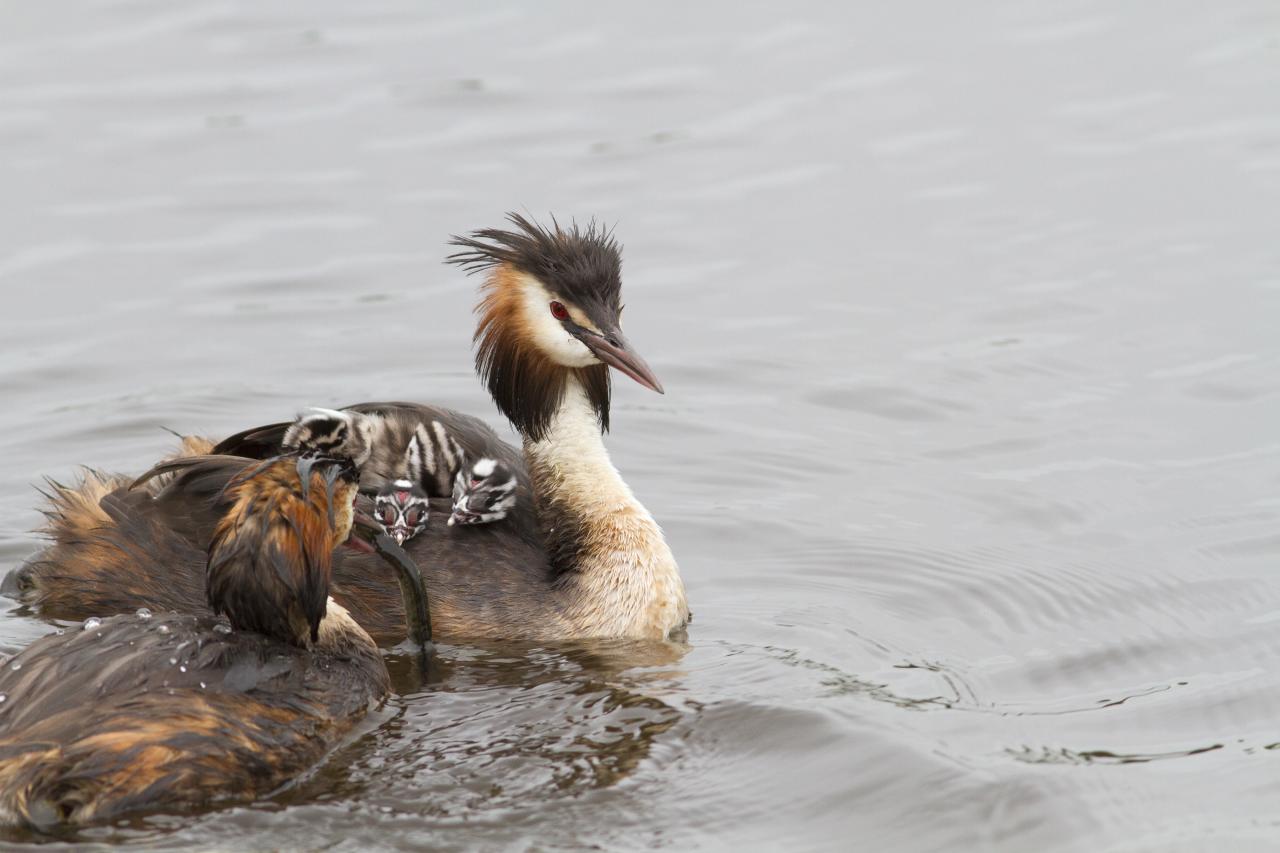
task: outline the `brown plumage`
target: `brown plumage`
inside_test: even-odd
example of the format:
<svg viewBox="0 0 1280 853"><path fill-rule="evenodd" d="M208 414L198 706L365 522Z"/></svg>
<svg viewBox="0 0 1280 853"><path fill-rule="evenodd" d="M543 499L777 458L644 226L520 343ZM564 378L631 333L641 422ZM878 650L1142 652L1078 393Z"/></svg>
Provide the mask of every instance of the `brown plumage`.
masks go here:
<svg viewBox="0 0 1280 853"><path fill-rule="evenodd" d="M255 474L253 469L232 479L227 491L233 502L214 529L207 568L206 590L211 608L228 616L236 626L307 646L317 641L320 622L324 618L332 574L332 552L350 533L358 481L355 469L330 461L314 473L308 466L301 477L290 460L282 460Z"/></svg>
<svg viewBox="0 0 1280 853"><path fill-rule="evenodd" d="M140 810L172 810L252 799L273 790L319 760L389 689L389 677L373 640L339 606L327 601L331 551L351 531L355 471L339 462L323 462L299 475L297 460L284 459L268 464L200 457L180 467L176 478L218 475L225 486L214 502L219 512L208 554L208 590L213 609L225 614L229 622L191 613L144 613L87 621L83 629L39 639L0 672L0 821L42 829L105 820ZM65 493L61 503L81 521L93 511ZM119 487L99 501L123 500L127 493Z"/></svg>
<svg viewBox="0 0 1280 853"><path fill-rule="evenodd" d="M688 620L683 582L659 526L614 469L601 437L609 422L610 366L656 392L662 387L620 329L620 249L611 235L594 226L545 229L512 215L513 231L489 230L454 240L463 250L452 261L487 274L477 312L476 366L498 407L523 435L522 452L505 444L474 419L448 410L408 403L364 404L351 409L415 423L439 420L471 458L494 457L515 471L519 484L515 511L499 525L464 526L433 523L405 545L424 575L437 637L554 639L604 636L664 638ZM143 503L98 484L58 504L48 531L55 544L21 569L5 586L45 614L80 617L102 609L173 600L169 587L200 588L202 565L189 559L175 562L192 576L173 584L174 563L132 559L139 552L199 550L211 540L212 526L197 499L220 488L218 477L180 474ZM372 557L340 554L333 559L333 594L378 641L395 642L405 633L393 571ZM219 451L266 457L279 452L288 424L243 431L217 447ZM80 512L61 512L62 505L96 501L109 518L96 527L85 527ZM448 502L433 501L432 512L437 521L448 517ZM379 459L376 442L367 458Z"/></svg>

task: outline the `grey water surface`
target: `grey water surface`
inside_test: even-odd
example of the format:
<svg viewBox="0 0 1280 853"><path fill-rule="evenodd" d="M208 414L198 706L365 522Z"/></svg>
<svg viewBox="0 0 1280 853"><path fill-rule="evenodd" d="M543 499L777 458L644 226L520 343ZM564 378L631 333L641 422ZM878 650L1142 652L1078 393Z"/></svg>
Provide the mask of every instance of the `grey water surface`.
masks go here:
<svg viewBox="0 0 1280 853"><path fill-rule="evenodd" d="M469 365L475 281L442 264L448 234L499 224L505 210L608 222L625 245L626 330L668 388L662 398L620 378L609 447L625 477L663 525L685 575L695 616L686 645L443 646L426 681L395 651L396 696L316 773L264 803L194 815L160 815L62 840L158 849L667 849L1159 851L1280 849L1280 222L1280 8L1270 2L683 3L165 2L0 2L0 572L36 551L40 478L74 479L77 464L139 473L174 443L161 427L218 436L317 404L419 398L482 415L505 431ZM11 653L55 627L16 611L0 617L0 647Z"/></svg>

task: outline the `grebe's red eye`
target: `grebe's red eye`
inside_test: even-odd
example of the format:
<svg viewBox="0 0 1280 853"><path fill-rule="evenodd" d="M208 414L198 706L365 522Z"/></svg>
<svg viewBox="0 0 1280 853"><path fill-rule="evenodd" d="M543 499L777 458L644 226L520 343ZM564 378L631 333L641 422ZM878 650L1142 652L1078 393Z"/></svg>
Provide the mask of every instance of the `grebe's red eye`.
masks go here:
<svg viewBox="0 0 1280 853"><path fill-rule="evenodd" d="M553 317L559 320L564 321L570 318L569 312L563 304L557 301L552 301L550 304L550 309Z"/></svg>

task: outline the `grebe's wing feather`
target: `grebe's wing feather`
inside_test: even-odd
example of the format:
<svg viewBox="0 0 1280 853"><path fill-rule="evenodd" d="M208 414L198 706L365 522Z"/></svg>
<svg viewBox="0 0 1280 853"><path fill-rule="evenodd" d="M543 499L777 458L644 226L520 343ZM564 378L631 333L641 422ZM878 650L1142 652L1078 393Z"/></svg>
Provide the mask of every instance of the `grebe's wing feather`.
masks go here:
<svg viewBox="0 0 1280 853"><path fill-rule="evenodd" d="M266 458L279 453L284 435L295 421L288 421L249 428L226 438L214 446L212 453L240 456L251 458Z"/></svg>
<svg viewBox="0 0 1280 853"><path fill-rule="evenodd" d="M136 489L153 479L162 475L183 471L199 466L207 467L211 465L221 469L230 464L242 469L253 459L223 454L208 454L202 455L186 456L162 461L135 479L129 486L131 490Z"/></svg>

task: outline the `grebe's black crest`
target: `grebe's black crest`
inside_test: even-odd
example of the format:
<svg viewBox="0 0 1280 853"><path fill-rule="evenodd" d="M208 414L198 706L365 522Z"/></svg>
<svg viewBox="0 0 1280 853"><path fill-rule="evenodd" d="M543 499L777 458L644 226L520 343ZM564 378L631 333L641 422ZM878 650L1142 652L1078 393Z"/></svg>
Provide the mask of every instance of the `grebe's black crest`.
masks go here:
<svg viewBox="0 0 1280 853"><path fill-rule="evenodd" d="M486 271L504 263L536 277L555 293L577 304L590 315L592 305L597 305L609 312L597 319L601 322L614 321L621 308L621 248L611 231L591 220L582 228L575 222L563 230L553 217L551 229L545 228L512 211L506 217L518 230L483 229L475 232L469 237L455 236L448 242L465 250L451 255L446 260L470 272Z"/></svg>
<svg viewBox="0 0 1280 853"><path fill-rule="evenodd" d="M470 272L490 271L483 298L477 309L480 319L475 336L477 369L500 410L526 438L536 441L544 439L552 417L562 401L567 377L576 374L596 414L602 431L608 431L611 384L607 364L567 367L554 362L534 344L514 278L523 273L536 279L550 294L576 307L596 329L607 330L615 341L621 307L621 248L610 232L592 221L582 228L575 223L563 229L553 219L553 229L544 228L513 212L507 217L518 230L484 229L467 237L455 236L449 243L464 249L446 259ZM592 333L574 324L575 335Z"/></svg>

